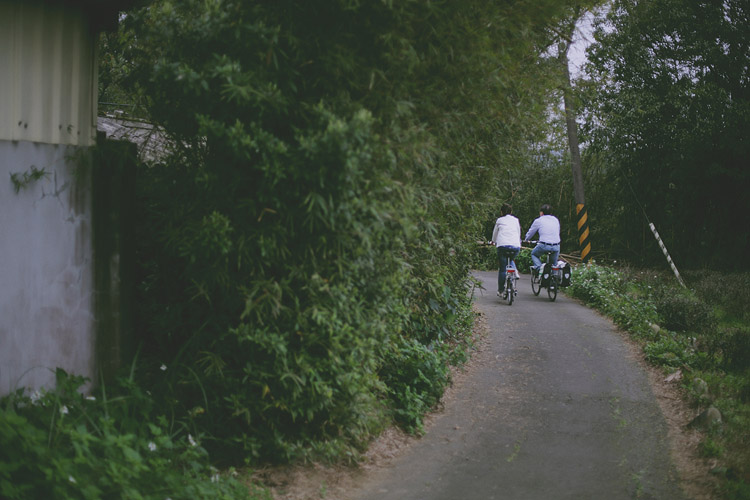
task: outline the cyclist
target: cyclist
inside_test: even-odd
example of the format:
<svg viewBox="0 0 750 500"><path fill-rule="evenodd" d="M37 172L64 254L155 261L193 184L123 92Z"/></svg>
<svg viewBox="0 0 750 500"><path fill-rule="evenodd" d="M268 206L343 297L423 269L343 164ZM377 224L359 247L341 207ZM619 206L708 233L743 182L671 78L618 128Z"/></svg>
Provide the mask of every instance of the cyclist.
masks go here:
<svg viewBox="0 0 750 500"><path fill-rule="evenodd" d="M498 290L497 295L500 296L502 291L505 300L505 284L506 266L510 258L512 265L516 270L515 275L519 276L513 260L520 251L521 243L520 237L521 231L519 220L512 213L512 206L505 202L501 207L501 215L496 221L493 232L492 241L497 248L497 252L499 264L498 279Z"/></svg>
<svg viewBox="0 0 750 500"><path fill-rule="evenodd" d="M538 233L538 240L537 244L531 253L533 265L533 269L539 271L542 265L540 257L546 252L553 252L550 256L549 263L556 263L560 252L560 225L559 221L552 213L552 207L548 204L543 204L540 209L540 216L534 220L526 234L524 240L527 241L536 233Z"/></svg>

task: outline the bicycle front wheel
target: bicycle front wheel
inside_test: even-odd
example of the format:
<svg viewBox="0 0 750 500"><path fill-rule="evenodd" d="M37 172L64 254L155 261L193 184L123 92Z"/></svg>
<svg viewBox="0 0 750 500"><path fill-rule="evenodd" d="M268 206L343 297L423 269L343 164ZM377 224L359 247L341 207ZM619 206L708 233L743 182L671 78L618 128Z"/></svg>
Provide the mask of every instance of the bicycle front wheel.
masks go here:
<svg viewBox="0 0 750 500"><path fill-rule="evenodd" d="M538 296L541 290L541 278L538 273L532 273L531 282L532 290L535 296Z"/></svg>

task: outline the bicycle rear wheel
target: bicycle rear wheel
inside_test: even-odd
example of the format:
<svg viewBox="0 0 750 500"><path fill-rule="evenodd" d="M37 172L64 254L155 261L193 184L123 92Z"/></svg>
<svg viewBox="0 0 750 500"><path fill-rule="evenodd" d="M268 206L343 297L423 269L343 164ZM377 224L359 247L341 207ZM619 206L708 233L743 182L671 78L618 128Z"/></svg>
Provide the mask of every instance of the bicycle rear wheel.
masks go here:
<svg viewBox="0 0 750 500"><path fill-rule="evenodd" d="M549 300L554 302L556 300L558 287L556 281L555 277L550 277L550 281L548 286L547 288Z"/></svg>
<svg viewBox="0 0 750 500"><path fill-rule="evenodd" d="M511 282L516 278L506 278L506 293L507 297L508 305L512 305L514 300L515 293L514 284Z"/></svg>

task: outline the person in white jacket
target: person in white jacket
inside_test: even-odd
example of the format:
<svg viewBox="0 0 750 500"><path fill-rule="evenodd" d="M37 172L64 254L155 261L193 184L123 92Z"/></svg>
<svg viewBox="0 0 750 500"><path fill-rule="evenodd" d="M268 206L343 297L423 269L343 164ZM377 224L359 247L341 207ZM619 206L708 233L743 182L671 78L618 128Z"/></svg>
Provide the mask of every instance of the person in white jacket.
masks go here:
<svg viewBox="0 0 750 500"><path fill-rule="evenodd" d="M518 274L514 260L520 251L521 247L521 229L519 221L512 213L512 207L508 203L504 203L501 208L501 215L496 221L493 232L492 241L497 248L497 252L499 265L498 278L498 297L502 294L504 299L506 267L509 259L512 263L512 267L516 269L515 273L518 278Z"/></svg>

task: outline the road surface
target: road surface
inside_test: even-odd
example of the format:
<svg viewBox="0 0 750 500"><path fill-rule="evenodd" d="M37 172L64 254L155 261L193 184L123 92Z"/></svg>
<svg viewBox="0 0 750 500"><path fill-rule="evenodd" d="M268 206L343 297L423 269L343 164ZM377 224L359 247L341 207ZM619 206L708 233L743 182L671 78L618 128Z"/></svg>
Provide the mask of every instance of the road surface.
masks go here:
<svg viewBox="0 0 750 500"><path fill-rule="evenodd" d="M666 424L649 386L648 377L612 323L561 293L555 302L549 302L544 289L538 297L532 294L528 274L521 277L518 298L511 307L496 296L496 272L475 272L485 290L476 290L476 304L485 319L489 334L477 360L425 435L388 467L374 474L358 491L354 500L377 500L606 499L669 499L684 499L669 455Z"/></svg>

